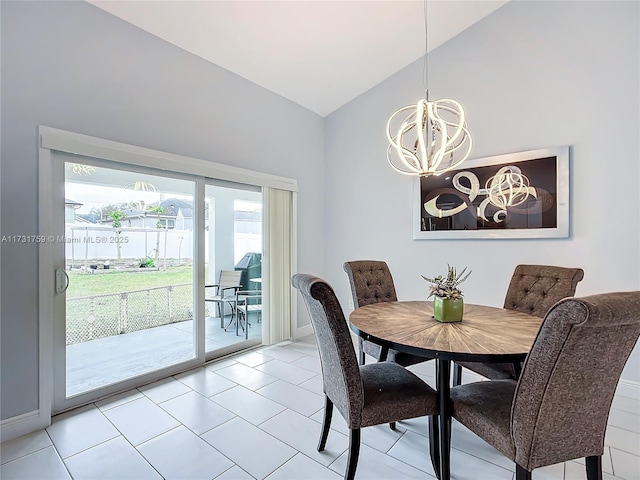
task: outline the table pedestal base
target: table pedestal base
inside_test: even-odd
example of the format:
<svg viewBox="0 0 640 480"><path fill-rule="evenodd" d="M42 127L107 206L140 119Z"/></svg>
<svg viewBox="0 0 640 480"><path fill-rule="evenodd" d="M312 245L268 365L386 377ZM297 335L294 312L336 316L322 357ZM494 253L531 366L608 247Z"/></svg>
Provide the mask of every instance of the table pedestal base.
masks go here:
<svg viewBox="0 0 640 480"><path fill-rule="evenodd" d="M439 400L439 417L438 422L439 426L438 433L440 460L440 472L435 472L440 480L450 480L450 454L451 432L450 386L450 379L451 361L438 358L436 360L436 388L438 392Z"/></svg>

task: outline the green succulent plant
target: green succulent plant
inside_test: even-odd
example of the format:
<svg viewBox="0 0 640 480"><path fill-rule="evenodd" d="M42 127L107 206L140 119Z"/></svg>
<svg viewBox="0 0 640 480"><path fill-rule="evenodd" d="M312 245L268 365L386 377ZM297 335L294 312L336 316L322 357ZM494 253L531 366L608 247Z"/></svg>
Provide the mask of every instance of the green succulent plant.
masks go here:
<svg viewBox="0 0 640 480"><path fill-rule="evenodd" d="M459 273L457 273L456 269L448 264L448 271L446 277L440 275L433 278L429 278L421 275L424 280L430 282L430 292L427 298L434 296L450 299L461 299L463 296L463 292L459 289L459 285L467 279L471 273L471 271L467 272L467 266Z"/></svg>

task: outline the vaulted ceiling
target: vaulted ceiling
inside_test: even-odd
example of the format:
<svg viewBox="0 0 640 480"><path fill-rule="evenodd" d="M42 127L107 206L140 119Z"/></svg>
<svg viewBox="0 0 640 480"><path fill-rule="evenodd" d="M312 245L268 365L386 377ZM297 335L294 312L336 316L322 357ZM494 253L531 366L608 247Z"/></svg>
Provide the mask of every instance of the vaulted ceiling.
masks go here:
<svg viewBox="0 0 640 480"><path fill-rule="evenodd" d="M111 0L89 0L92 4L177 46L295 102L323 116L327 115L424 55L425 51L425 4L422 0L283 1L212 1L173 0L169 1ZM505 4L509 0L433 1L427 2L428 49L434 49Z"/></svg>

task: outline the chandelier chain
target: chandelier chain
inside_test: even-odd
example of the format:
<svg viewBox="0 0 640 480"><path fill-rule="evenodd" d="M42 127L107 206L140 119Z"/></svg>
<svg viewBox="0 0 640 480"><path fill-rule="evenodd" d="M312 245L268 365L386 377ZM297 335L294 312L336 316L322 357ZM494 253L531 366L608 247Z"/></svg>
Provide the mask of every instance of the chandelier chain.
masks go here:
<svg viewBox="0 0 640 480"><path fill-rule="evenodd" d="M392 114L387 123L387 138L389 142L387 149L387 160L392 168L401 174L423 176L438 175L454 169L468 157L472 146L472 141L466 122L465 112L461 104L452 99L429 101L428 28L427 6L428 0L423 1L425 32L425 53L423 67L423 79L426 98L421 99L414 105L405 106Z"/></svg>
<svg viewBox="0 0 640 480"><path fill-rule="evenodd" d="M425 30L425 53L423 67L423 81L425 92L426 100L429 101L429 79L428 42L428 35L427 4L427 0L424 0L423 5L423 11Z"/></svg>

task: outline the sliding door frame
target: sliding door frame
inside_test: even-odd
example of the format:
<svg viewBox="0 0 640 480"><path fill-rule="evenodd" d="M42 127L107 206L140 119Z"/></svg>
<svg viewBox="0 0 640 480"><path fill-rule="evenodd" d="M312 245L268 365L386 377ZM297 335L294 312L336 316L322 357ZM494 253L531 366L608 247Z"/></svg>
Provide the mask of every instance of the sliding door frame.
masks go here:
<svg viewBox="0 0 640 480"><path fill-rule="evenodd" d="M61 411L91 402L96 398L96 390L100 390L100 395L104 396L126 389L134 388L142 383L146 383L193 368L205 361L204 349L200 345L200 339L204 339L204 306L198 295L204 288L204 281L198 271L199 265L203 263L204 249L200 251L201 240L198 235L205 230L198 227L204 225L204 210L196 198L204 192L204 178L171 171L164 169L153 169L133 164L82 156L76 162L85 165L121 172L152 176L193 183L193 210L195 217L193 242L194 252L191 284L193 288L192 303L194 310L194 319L192 333L192 349L193 357L181 360L173 364L132 376L116 382L67 397L67 352L59 351L65 343L66 323L66 299L60 295L54 296L53 329L53 411ZM65 236L64 213L59 207L64 200L64 193L56 189L52 194L52 201L48 202L51 206L52 234L54 238L61 238ZM51 180L53 185L65 184L65 164L76 161L68 153L52 150L51 163L53 170ZM67 261L64 243L55 242L51 246L53 268L66 270Z"/></svg>
<svg viewBox="0 0 640 480"><path fill-rule="evenodd" d="M51 179L56 178L52 152L56 151L115 162L122 164L188 175L196 181L197 201L204 198L205 178L212 178L263 187L263 192L273 188L292 192L292 211L296 212L297 180L271 175L195 158L149 149L43 126L39 126L38 134L39 162L38 182L39 190L39 238L47 238L55 233L53 210L54 188L58 188ZM54 243L45 241L39 244L38 258L39 290L39 420L43 427L49 425L54 406L54 321L55 316L54 299ZM196 359L180 363L176 371L192 368L206 361L204 350L204 335L197 335ZM201 299L204 293L204 261L197 261L195 267L197 278L197 289L196 298ZM197 259L204 259L204 229L197 227L196 252ZM296 221L294 215L292 223L291 269L296 272ZM142 377L146 383L165 376L172 370L168 367L159 372L153 372ZM109 394L135 387L134 383L139 378L117 384ZM291 294L291 330L295 327L297 303ZM204 310L197 317L199 322L193 333L204 330ZM197 220L196 225L204 226L204 209L196 209ZM198 300L197 312L204 308ZM70 402L68 408L76 406Z"/></svg>
<svg viewBox="0 0 640 480"><path fill-rule="evenodd" d="M262 221L261 230L263 263L268 264L268 261L264 254L265 246L268 242L266 236L266 220L268 217L268 208L265 202L265 192L269 189L261 186L260 190L251 188L255 186L244 183L232 182L226 181L222 182L218 179L209 177L205 179L205 198L206 196L206 186L221 187L232 189L254 191L260 194L260 198L262 205ZM258 346L268 339L265 333L265 329L269 324L269 317L268 312L265 308L260 321L261 335L259 338L251 338L229 345L208 351L205 350L206 361L210 361L216 358L232 354L240 350L246 349ZM269 292L269 283L263 280L262 287L262 292ZM212 280L216 281L218 277L214 273L214 277L206 280L208 281ZM262 299L262 303L269 300L266 295ZM210 267L211 269L211 263L212 253L210 250ZM216 265L216 274L220 270ZM204 248L202 258L204 258ZM210 213L209 219L212 218ZM205 226L204 220L202 225ZM206 239L202 244L206 243Z"/></svg>

